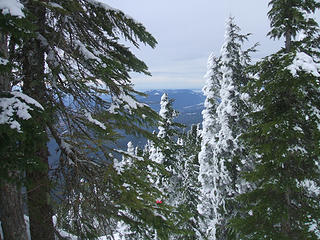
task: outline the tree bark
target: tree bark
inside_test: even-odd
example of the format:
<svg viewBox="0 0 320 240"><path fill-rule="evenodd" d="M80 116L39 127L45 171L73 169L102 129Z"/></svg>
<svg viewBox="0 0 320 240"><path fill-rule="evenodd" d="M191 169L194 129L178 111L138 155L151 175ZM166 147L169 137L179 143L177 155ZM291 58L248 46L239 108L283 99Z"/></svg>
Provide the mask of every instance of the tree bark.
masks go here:
<svg viewBox="0 0 320 240"><path fill-rule="evenodd" d="M5 240L28 240L26 225L24 220L23 209L21 190L15 184L9 183L3 183L0 188L1 193L0 194L1 218L2 228Z"/></svg>
<svg viewBox="0 0 320 240"><path fill-rule="evenodd" d="M290 52L291 48L291 44L292 38L291 30L287 30L285 34L285 48L287 53Z"/></svg>
<svg viewBox="0 0 320 240"><path fill-rule="evenodd" d="M36 157L39 159L40 169L27 172L26 176L29 183L27 187L28 207L30 222L30 231L32 240L54 240L55 238L53 221L52 220L53 215L51 206L50 205L50 182L48 172L49 167L48 160L49 152L48 154L47 141L38 144L36 151ZM24 45L23 52L24 59L23 60L23 92L37 101L45 108L47 108L46 88L44 76L44 47L37 38L32 38ZM30 13L36 17L35 19L34 25L38 27L37 34L42 34L43 36L45 25L45 8L39 3L32 1L26 3L25 7L29 10ZM48 114L46 111L43 115L36 117L36 121L39 123L37 127L40 129L43 134L46 134L46 121L44 115Z"/></svg>
<svg viewBox="0 0 320 240"><path fill-rule="evenodd" d="M0 182L0 218L2 225L2 229L4 236L5 240L27 240L28 238L27 234L25 220L24 222L23 206L21 189L14 183ZM0 72L0 92L8 92L11 90L10 81L10 72ZM0 32L0 56L5 59L9 59L8 46L8 37ZM16 175L20 173L15 171L16 172L10 172L11 175Z"/></svg>
<svg viewBox="0 0 320 240"><path fill-rule="evenodd" d="M0 31L0 57L5 58L3 59L8 59L9 53L8 55L8 50L7 35L3 34ZM9 73L5 72L1 72L0 75L0 92L6 92L10 91L10 84L9 77Z"/></svg>

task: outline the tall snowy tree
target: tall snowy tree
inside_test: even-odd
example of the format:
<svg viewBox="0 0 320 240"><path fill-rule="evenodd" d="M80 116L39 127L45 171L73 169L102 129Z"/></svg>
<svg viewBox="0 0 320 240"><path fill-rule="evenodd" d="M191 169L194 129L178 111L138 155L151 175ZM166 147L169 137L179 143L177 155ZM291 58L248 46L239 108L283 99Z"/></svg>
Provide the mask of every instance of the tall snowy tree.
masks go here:
<svg viewBox="0 0 320 240"><path fill-rule="evenodd" d="M222 75L220 71L220 66L219 59L215 57L211 54L208 60L208 70L206 76L206 83L202 90L206 98L204 105L204 109L202 112L203 117L202 128L202 133L201 150L199 154L199 175L198 179L201 184L200 202L198 208L199 213L204 216L205 220L201 224L202 232L203 230L208 238L214 238L216 234L216 229L215 225L217 224L214 219L217 215L216 208L217 204L215 200L215 184L213 176L217 174L217 166L213 166L214 162L212 162L213 156L215 137L219 130L219 126L217 122L217 115L216 113L219 99L220 81Z"/></svg>
<svg viewBox="0 0 320 240"><path fill-rule="evenodd" d="M158 127L159 131L157 135L158 140L157 143L149 143L149 158L156 163L161 165L164 168L155 172L154 184L159 190L160 194L158 201L161 201L160 205L164 204L169 205L172 209L171 218L175 223L175 230L169 234L169 239L194 239L195 235L195 231L190 220L193 216L186 202L185 185L184 178L186 161L184 153L184 146L183 141L181 138L183 125L176 122L174 120L178 113L172 106L174 100L170 99L165 92L161 97L159 114L161 118ZM157 234L155 239L158 239Z"/></svg>
<svg viewBox="0 0 320 240"><path fill-rule="evenodd" d="M180 142L182 149L177 153L178 157L178 162L180 166L180 170L179 172L182 183L181 189L182 191L180 200L183 205L189 209L190 214L190 218L184 223L184 227L190 231L188 238L185 237L184 239L198 239L205 235L202 231L201 224L202 220L202 216L198 213L198 205L200 202L200 188L201 186L198 180L199 168L199 162L198 155L201 149L201 135L200 124L193 124L190 130L181 137Z"/></svg>
<svg viewBox="0 0 320 240"><path fill-rule="evenodd" d="M250 191L241 195L239 199L242 203L242 216L234 220L234 226L240 231L242 239L320 239L320 231L319 178L320 174L319 163L319 124L320 120L319 109L320 105L319 96L319 29L315 20L311 18L310 14L315 12L320 6L319 1L294 1L274 0L269 2L271 9L268 14L271 21L271 30L269 35L274 38L285 37L285 44L284 48L272 55L265 58L253 68L253 75L258 76L247 86L251 101L256 107L255 111L250 114L252 125L245 137L246 146L255 157L255 169L244 175L246 180L252 183L255 187Z"/></svg>
<svg viewBox="0 0 320 240"><path fill-rule="evenodd" d="M210 204L201 204L208 210L202 213L207 216L207 229L209 239L224 239L235 238L234 233L229 226L229 218L237 213L237 204L234 197L242 190L242 184L239 175L244 165L246 165L247 158L242 145L239 139L240 135L246 130L248 123L245 117L248 111L241 88L247 84L246 68L250 61L249 52L254 50L254 47L243 52L242 47L243 41L247 40L248 35L242 35L238 26L234 24L233 19L229 18L226 25L225 40L221 52L221 57L218 62L210 67L208 75L212 78L211 81L218 78L219 84L215 84L218 89L211 90L207 95L215 97L215 111L208 119L206 110L204 112L204 129L209 118L213 119L209 131L215 131L211 136L204 131L203 136L204 142L199 157L204 160L200 164L200 174L199 179L202 181L203 195L207 195ZM208 183L205 182L203 178L207 174ZM215 72L219 72L214 77L211 74ZM209 146L209 150L206 146L205 140ZM198 210L202 210L200 205Z"/></svg>

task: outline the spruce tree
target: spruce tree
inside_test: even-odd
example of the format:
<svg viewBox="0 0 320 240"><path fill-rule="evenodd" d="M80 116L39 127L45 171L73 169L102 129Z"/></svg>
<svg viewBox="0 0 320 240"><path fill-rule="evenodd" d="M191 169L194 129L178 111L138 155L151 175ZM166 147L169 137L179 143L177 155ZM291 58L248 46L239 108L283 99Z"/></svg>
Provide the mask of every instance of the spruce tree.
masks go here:
<svg viewBox="0 0 320 240"><path fill-rule="evenodd" d="M218 78L219 84L216 83L216 88L207 93L210 97L215 96L214 109L212 116L209 112L209 119L212 118L210 132L215 131L210 137L206 136L207 122L206 109L204 112L204 129L203 138L207 143L203 142L202 149L199 156L203 159L202 166L200 165L200 174L199 179L202 180L202 187L207 197L210 204L205 203L201 204L208 210L203 213L207 219L208 239L227 239L236 237L229 225L229 219L237 213L237 203L235 199L244 186L242 181L239 177L241 170L247 167L248 159L241 142L239 140L239 136L247 129L248 125L246 118L248 107L244 101L246 98L242 91L242 87L247 84L248 78L245 71L250 61L249 52L254 51L254 47L243 52L242 45L243 41L247 40L248 35L244 35L240 34L240 28L233 22L233 18L229 18L226 25L225 41L222 47L220 60L208 70L212 81L208 83L213 85L213 80ZM203 177L206 173L209 183L206 184ZM213 71L220 73L212 76ZM205 155L206 151L210 154Z"/></svg>
<svg viewBox="0 0 320 240"><path fill-rule="evenodd" d="M213 146L212 141L215 141L215 137L219 130L219 126L217 122L217 116L216 112L219 100L220 80L221 76L219 60L211 54L208 60L208 70L206 76L206 83L202 90L206 98L204 105L204 109L202 112L203 117L202 128L202 133L201 150L198 157L200 166L199 169L199 176L198 178L201 185L200 204L199 202L198 209L199 213L204 216L204 221L201 222L202 233L203 231L209 239L214 237L216 233L216 222L213 222L217 214L215 198L213 198L214 190L214 180L213 176L216 174L217 166L213 166Z"/></svg>
<svg viewBox="0 0 320 240"><path fill-rule="evenodd" d="M30 24L27 20L22 5L18 1L14 4L5 0L0 6L0 154L1 158L0 175L0 206L2 231L5 239L12 240L28 240L26 225L24 218L24 211L21 187L24 182L23 176L25 170L35 168L37 164L37 158L34 157L34 148L38 142L42 141L41 134L37 129L37 124L34 119L38 114L42 114L43 107L33 99L28 96L17 91L12 90L18 80L17 72L20 70L16 57L21 49L21 42L32 34L32 29ZM24 150L29 149L29 154Z"/></svg>
<svg viewBox="0 0 320 240"><path fill-rule="evenodd" d="M319 191L319 119L319 48L319 29L315 20L310 17L320 5L317 1L293 1L275 0L270 2L271 9L268 14L271 21L271 30L269 35L274 38L285 37L285 47L279 51L265 58L253 68L252 73L258 78L252 79L247 89L252 103L257 107L250 115L252 125L244 136L246 146L255 158L255 166L253 171L247 172L244 176L254 187L251 191L241 194L239 198L242 204L241 217L234 218L234 225L241 234L241 239L319 239L319 222L320 218ZM299 39L293 37L303 34Z"/></svg>
<svg viewBox="0 0 320 240"><path fill-rule="evenodd" d="M142 169L148 165L141 160L130 176L119 176L113 165L114 142L121 137L120 130L126 134L140 134L146 136L151 136L145 129L157 119L156 114L147 106L136 101L135 95L140 94L133 89L129 75L130 71L148 74L146 65L131 53L128 47L119 42L120 38L127 40L137 47L142 43L154 47L157 41L146 30L144 26L122 12L98 1L92 0L70 1L20 1L24 6L28 21L33 23L33 33L31 37L22 42L22 54L18 55L16 60L22 70L17 73L16 85L20 84L24 93L37 100L44 107L44 113L36 117L37 128L44 136L33 149L37 153L39 169L34 170L28 169L27 178L29 184L29 209L32 239L54 239L54 230L51 223L52 215L51 209L54 199L49 196L53 181L62 192L57 196L59 203L57 225L81 237L90 239L112 230L112 219L126 218L126 222L141 232L146 223L158 229L159 236L167 235L167 223L159 214L165 216L165 208L159 210L158 216L154 210L154 188L150 188ZM60 176L56 179L48 179L48 153L46 145L49 137L55 138L60 155L58 168L49 176ZM71 225L66 214L77 207L82 200L86 210L75 215ZM135 180L136 188L120 191L122 184ZM127 210L135 217L131 219L120 214L122 210ZM25 153L30 153L30 149L26 149ZM99 222L98 227L93 219Z"/></svg>
<svg viewBox="0 0 320 240"><path fill-rule="evenodd" d="M198 180L199 168L199 162L198 155L201 149L201 135L200 124L193 124L188 132L184 134L181 138L180 143L182 148L178 154L179 163L181 167L180 173L181 177L180 178L182 182L182 192L181 203L189 210L190 214L190 218L184 224L185 228L190 230L188 238L184 239L198 239L204 236L206 233L202 232L201 223L203 221L202 217L199 213L197 208L200 203L200 188L201 186Z"/></svg>
<svg viewBox="0 0 320 240"><path fill-rule="evenodd" d="M190 219L194 216L187 203L186 194L186 166L186 156L184 150L184 142L182 138L182 129L183 125L176 122L174 120L178 113L172 106L174 100L170 99L165 92L161 97L159 114L161 118L159 122L157 137L156 142L149 142L147 149L149 149L149 159L163 167L154 171L154 184L160 192L159 198L157 199L160 207L167 205L171 207L170 219L175 222L175 230L168 234L169 239L194 239L196 236L196 232L195 227ZM155 239L159 238L158 234L156 231Z"/></svg>

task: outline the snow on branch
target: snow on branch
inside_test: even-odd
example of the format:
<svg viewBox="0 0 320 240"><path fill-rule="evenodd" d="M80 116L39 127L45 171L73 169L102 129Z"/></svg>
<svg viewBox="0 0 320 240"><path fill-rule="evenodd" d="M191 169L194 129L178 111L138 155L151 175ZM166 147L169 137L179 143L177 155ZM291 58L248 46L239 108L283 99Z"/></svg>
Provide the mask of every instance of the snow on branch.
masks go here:
<svg viewBox="0 0 320 240"><path fill-rule="evenodd" d="M88 121L98 126L104 130L105 130L107 129L105 125L99 121L93 118L91 114L92 113L88 113L90 112L85 111L85 114L84 114Z"/></svg>
<svg viewBox="0 0 320 240"><path fill-rule="evenodd" d="M298 52L293 60L292 64L287 67L287 68L291 73L293 76L297 76L297 72L300 71L304 71L311 74L316 77L320 77L320 72L319 74L320 68L320 67L318 63L314 62L313 58L307 54L303 52Z"/></svg>
<svg viewBox="0 0 320 240"><path fill-rule="evenodd" d="M18 17L20 18L25 17L25 16L22 10L24 7L20 2L19 0L1 0L0 3L0 10L2 10L2 14L5 15L9 14L9 15Z"/></svg>
<svg viewBox="0 0 320 240"><path fill-rule="evenodd" d="M32 105L37 108L43 110L45 109L37 102L37 101L30 97L20 92L11 92L12 97L4 98L0 98L0 124L7 124L9 125L11 129L15 129L19 132L21 133L21 124L15 119L18 118L22 120L28 120L32 118L30 112L34 110L30 105Z"/></svg>
<svg viewBox="0 0 320 240"><path fill-rule="evenodd" d="M125 92L124 91L120 91L120 94L112 97L112 103L110 107L109 108L109 112L115 114L117 109L123 108L124 109L130 112L131 112L132 109L136 109L144 107L146 105L137 101L131 96Z"/></svg>
<svg viewBox="0 0 320 240"><path fill-rule="evenodd" d="M99 7L107 11L112 11L114 12L123 14L124 17L128 19L130 19L134 22L138 24L140 24L137 21L130 16L121 12L121 10L114 8L105 3L101 0L86 0L94 6L97 7Z"/></svg>
<svg viewBox="0 0 320 240"><path fill-rule="evenodd" d="M8 60L0 57L0 65L6 65L10 62Z"/></svg>
<svg viewBox="0 0 320 240"><path fill-rule="evenodd" d="M87 0L88 2L97 7L100 7L106 10L106 11L111 10L116 11L120 11L117 9L113 8L107 4L102 2L98 0Z"/></svg>
<svg viewBox="0 0 320 240"><path fill-rule="evenodd" d="M100 63L101 63L101 59L98 57L93 53L81 42L77 40L74 41L75 44L78 48L82 55L87 59L91 59L95 60ZM101 53L95 52L98 55L102 55Z"/></svg>

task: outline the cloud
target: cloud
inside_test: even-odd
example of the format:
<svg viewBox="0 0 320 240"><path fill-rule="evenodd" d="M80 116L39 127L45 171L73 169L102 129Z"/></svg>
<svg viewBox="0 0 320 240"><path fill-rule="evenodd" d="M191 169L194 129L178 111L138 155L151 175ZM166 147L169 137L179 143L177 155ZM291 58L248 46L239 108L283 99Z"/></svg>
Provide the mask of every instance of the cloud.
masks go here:
<svg viewBox="0 0 320 240"><path fill-rule="evenodd" d="M252 33L248 47L259 41L261 45L258 49L258 52L254 54L253 58L261 58L271 53L280 48L282 42L270 40L266 35L269 30L269 21L267 17L268 7L269 0L227 0L223 1L219 0L173 0L163 0L159 1L141 0L102 0L110 5L120 9L137 20L145 25L148 31L152 33L158 41L158 46L154 49L142 46L139 50L132 48L132 51L149 66L149 70L154 76L148 77L133 74L132 78L137 88L201 88L204 83L203 76L206 71L207 59L211 52L219 56L224 37L225 19L231 15L235 17L235 21L240 27L243 33Z"/></svg>
<svg viewBox="0 0 320 240"><path fill-rule="evenodd" d="M203 77L206 71L206 58L196 58L194 59L190 59L172 60L161 65L156 65L149 69L152 75L152 77L133 74L132 79L134 84L137 89L157 89L161 88L186 89L195 89L202 88L204 81Z"/></svg>

